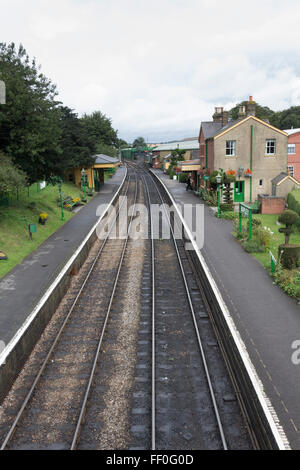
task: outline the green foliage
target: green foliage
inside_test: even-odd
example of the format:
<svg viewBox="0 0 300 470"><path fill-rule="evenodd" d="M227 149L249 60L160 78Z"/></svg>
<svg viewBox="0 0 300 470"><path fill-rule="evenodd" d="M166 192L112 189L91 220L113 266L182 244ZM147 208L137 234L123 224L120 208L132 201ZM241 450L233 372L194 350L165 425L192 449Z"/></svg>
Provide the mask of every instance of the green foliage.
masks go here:
<svg viewBox="0 0 300 470"><path fill-rule="evenodd" d="M288 270L283 268L281 262L277 262L276 269L273 277L275 283L280 287L290 296L296 298L300 303L300 275L299 271L295 270Z"/></svg>
<svg viewBox="0 0 300 470"><path fill-rule="evenodd" d="M133 147L138 149L146 146L146 142L144 138L140 136L141 137L136 138L133 143L132 146Z"/></svg>
<svg viewBox="0 0 300 470"><path fill-rule="evenodd" d="M246 252L251 253L261 253L265 252L265 248L257 239L253 239L249 241L247 240L241 242L242 246Z"/></svg>
<svg viewBox="0 0 300 470"><path fill-rule="evenodd" d="M232 195L233 189L230 184L225 184L224 190L223 192L226 205L232 205L233 203L233 199Z"/></svg>
<svg viewBox="0 0 300 470"><path fill-rule="evenodd" d="M182 161L184 160L184 156L186 152L185 150L180 149L176 149L171 151L171 160L173 160L173 158L176 162L178 161Z"/></svg>
<svg viewBox="0 0 300 470"><path fill-rule="evenodd" d="M187 183L188 178L188 174L186 173L181 173L180 176L180 180L179 178L180 183Z"/></svg>
<svg viewBox="0 0 300 470"><path fill-rule="evenodd" d="M224 212L232 212L233 210L233 204L229 204L223 203L224 204L220 204L221 211Z"/></svg>
<svg viewBox="0 0 300 470"><path fill-rule="evenodd" d="M280 214L278 218L278 222L282 224L285 224L287 226L284 228L280 228L279 231L280 233L284 233L285 237L285 244L287 245L289 242L289 238L291 234L292 233L293 233L292 225L297 224L298 220L298 215L295 211L289 210L287 210Z"/></svg>
<svg viewBox="0 0 300 470"><path fill-rule="evenodd" d="M260 219L253 217L252 220L252 226L254 230L258 227L262 226L262 221ZM247 228L249 231L249 219L247 219Z"/></svg>
<svg viewBox="0 0 300 470"><path fill-rule="evenodd" d="M92 137L88 133L87 128L78 117L70 108L60 106L61 118L61 125L62 133L61 140L62 156L60 168L60 174L63 174L64 169L80 167L78 166L89 167L94 162L94 158L92 156L96 151L96 144Z"/></svg>
<svg viewBox="0 0 300 470"><path fill-rule="evenodd" d="M263 120L268 119L269 119L274 115L274 111L267 107L264 107L256 103L256 117L257 117ZM238 119L239 107L242 106L246 106L248 102L249 101L243 101L237 105L229 111L229 116L234 120Z"/></svg>
<svg viewBox="0 0 300 470"><path fill-rule="evenodd" d="M170 179L173 179L173 177L175 174L175 173L172 168L173 167L169 167L168 172Z"/></svg>
<svg viewBox="0 0 300 470"><path fill-rule="evenodd" d="M217 193L211 190L205 189L207 188L202 188L202 197L207 203L209 205L214 207L218 205L217 194Z"/></svg>
<svg viewBox="0 0 300 470"><path fill-rule="evenodd" d="M221 213L220 218L227 220L233 220L233 221L238 219L238 214L236 212L232 211L228 211L222 212L221 210ZM216 215L217 217L217 212Z"/></svg>
<svg viewBox="0 0 300 470"><path fill-rule="evenodd" d="M257 240L261 246L265 249L270 248L272 237L272 232L266 228L265 228L261 226L255 226L252 233L253 235L253 239Z"/></svg>
<svg viewBox="0 0 300 470"><path fill-rule="evenodd" d="M300 245L280 245L278 248L278 256L281 262L283 267L287 269L295 269L297 266L298 262L300 259Z"/></svg>
<svg viewBox="0 0 300 470"><path fill-rule="evenodd" d="M102 143L98 143L96 146L96 150L97 154L102 154L110 156L116 158L118 158L118 150L114 147L110 145L107 145Z"/></svg>
<svg viewBox="0 0 300 470"><path fill-rule="evenodd" d="M286 210L281 214L279 215L278 220L279 223L284 224L287 226L290 226L297 223L298 219L298 216L296 212L292 210Z"/></svg>
<svg viewBox="0 0 300 470"><path fill-rule="evenodd" d="M14 165L12 161L12 158L7 156L0 152L0 191L2 194L13 190L22 186L25 186L27 181L26 174L21 170Z"/></svg>
<svg viewBox="0 0 300 470"><path fill-rule="evenodd" d="M61 132L59 103L56 99L57 94L56 87L41 72L33 58L32 62L21 44L17 50L14 43L8 44L0 43L0 80L4 80L6 87L6 104L0 107L0 149L14 161L28 176L30 182L46 179L49 175L58 171L60 165L61 151L60 142Z"/></svg>
<svg viewBox="0 0 300 470"><path fill-rule="evenodd" d="M300 217L300 188L289 193L288 196L287 200L289 209L295 211Z"/></svg>
<svg viewBox="0 0 300 470"><path fill-rule="evenodd" d="M256 117L263 120L269 120L270 124L282 130L292 128L300 128L300 106L293 106L287 109L280 111L276 112L266 106L262 106L256 103ZM229 116L234 120L238 119L239 106L245 106L247 103L247 101L242 101L244 102L238 104L233 108L229 112Z"/></svg>

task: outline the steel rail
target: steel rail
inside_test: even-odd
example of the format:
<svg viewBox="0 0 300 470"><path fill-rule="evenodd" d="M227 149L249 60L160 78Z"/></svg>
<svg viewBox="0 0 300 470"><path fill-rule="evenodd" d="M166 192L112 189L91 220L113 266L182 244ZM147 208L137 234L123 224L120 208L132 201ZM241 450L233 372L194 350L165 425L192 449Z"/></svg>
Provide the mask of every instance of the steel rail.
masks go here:
<svg viewBox="0 0 300 470"><path fill-rule="evenodd" d="M118 207L117 215L110 229L93 262L91 267L88 272L72 305L52 344L50 349L39 370L33 383L20 408L18 413L7 434L2 444L1 443L0 451L5 450L8 444L11 440L18 425L38 383L61 336L76 305L85 287L106 244L110 234L116 223L118 215L125 201L125 199L119 208ZM126 188L125 195L127 195L130 182L130 176L128 176L128 183Z"/></svg>
<svg viewBox="0 0 300 470"><path fill-rule="evenodd" d="M155 314L156 310L155 295L155 252L153 234L153 222L151 208L151 202L148 185L143 174L141 177L145 187L147 196L149 211L151 248L151 252L152 292L152 406L151 415L152 419L151 434L151 446L152 450L156 450L156 402L155 398L156 390L156 371L155 348Z"/></svg>
<svg viewBox="0 0 300 470"><path fill-rule="evenodd" d="M105 319L100 337L98 344L89 378L88 384L86 390L82 404L80 414L77 423L71 446L70 450L75 450L77 446L81 428L86 410L87 406L88 399L92 385L97 365L104 336L106 331L106 327L108 322L114 298L120 275L121 270L130 234L130 231L134 215L136 204L138 184L138 179L136 176L136 183L134 199L134 204L132 213L128 227L127 233L119 263L109 304L106 314Z"/></svg>
<svg viewBox="0 0 300 470"><path fill-rule="evenodd" d="M202 360L203 365L205 370L206 377L214 410L214 411L218 425L219 432L221 437L223 448L224 450L228 450L228 448L219 412L218 407L215 396L205 354L202 343L201 337L197 323L194 309L188 285L177 244L172 226L170 220L169 223L170 229L174 245L177 255L177 257L181 272L184 283L190 309L196 334ZM158 195L163 206L166 217L168 221L168 219L163 199L156 183L154 180L152 180L156 189Z"/></svg>

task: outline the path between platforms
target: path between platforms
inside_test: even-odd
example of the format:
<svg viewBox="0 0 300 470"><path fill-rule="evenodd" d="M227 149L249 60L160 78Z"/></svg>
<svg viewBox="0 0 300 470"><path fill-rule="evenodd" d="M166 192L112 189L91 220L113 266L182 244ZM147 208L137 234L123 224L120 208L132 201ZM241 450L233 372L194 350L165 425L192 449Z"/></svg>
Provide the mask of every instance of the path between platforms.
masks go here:
<svg viewBox="0 0 300 470"><path fill-rule="evenodd" d="M216 218L213 212L209 207L205 206L204 231L204 247L201 251L233 318L248 351L250 357L263 384L265 391L271 402L293 449L300 449L300 405L299 401L300 385L300 365L296 366L292 361L292 355L296 351L292 349L292 342L300 339L300 309L296 302L290 298L273 283L268 273L255 258L245 252L232 235L232 222ZM186 192L186 185L172 180L160 170L152 170L155 174L161 178L178 204L203 204L202 200L190 191Z"/></svg>
<svg viewBox="0 0 300 470"><path fill-rule="evenodd" d="M123 181L126 171L125 167L119 167L114 176L106 182L104 186L96 196L73 217L5 276L0 280L0 340L7 345L16 334L45 292L74 253L105 210ZM101 205L101 211L97 208Z"/></svg>

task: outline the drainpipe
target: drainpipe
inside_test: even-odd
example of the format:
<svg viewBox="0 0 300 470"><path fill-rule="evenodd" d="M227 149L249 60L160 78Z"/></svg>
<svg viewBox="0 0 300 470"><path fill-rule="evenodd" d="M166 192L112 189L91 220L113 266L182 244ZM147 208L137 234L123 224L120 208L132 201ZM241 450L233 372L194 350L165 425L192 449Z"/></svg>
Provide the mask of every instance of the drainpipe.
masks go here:
<svg viewBox="0 0 300 470"><path fill-rule="evenodd" d="M208 167L208 144L206 140L206 170Z"/></svg>
<svg viewBox="0 0 300 470"><path fill-rule="evenodd" d="M250 169L252 173L253 154L253 125L251 125L251 140L250 157ZM250 180L250 203L252 203L252 175L251 173Z"/></svg>

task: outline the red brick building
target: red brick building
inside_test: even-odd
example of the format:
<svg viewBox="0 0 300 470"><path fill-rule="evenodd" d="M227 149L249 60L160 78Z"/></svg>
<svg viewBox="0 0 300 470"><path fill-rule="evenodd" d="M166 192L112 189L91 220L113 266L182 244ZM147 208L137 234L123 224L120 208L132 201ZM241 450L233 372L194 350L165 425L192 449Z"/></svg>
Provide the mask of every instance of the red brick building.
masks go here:
<svg viewBox="0 0 300 470"><path fill-rule="evenodd" d="M289 129L285 131L289 135L288 140L288 174L297 180L300 181L300 128L296 129Z"/></svg>

